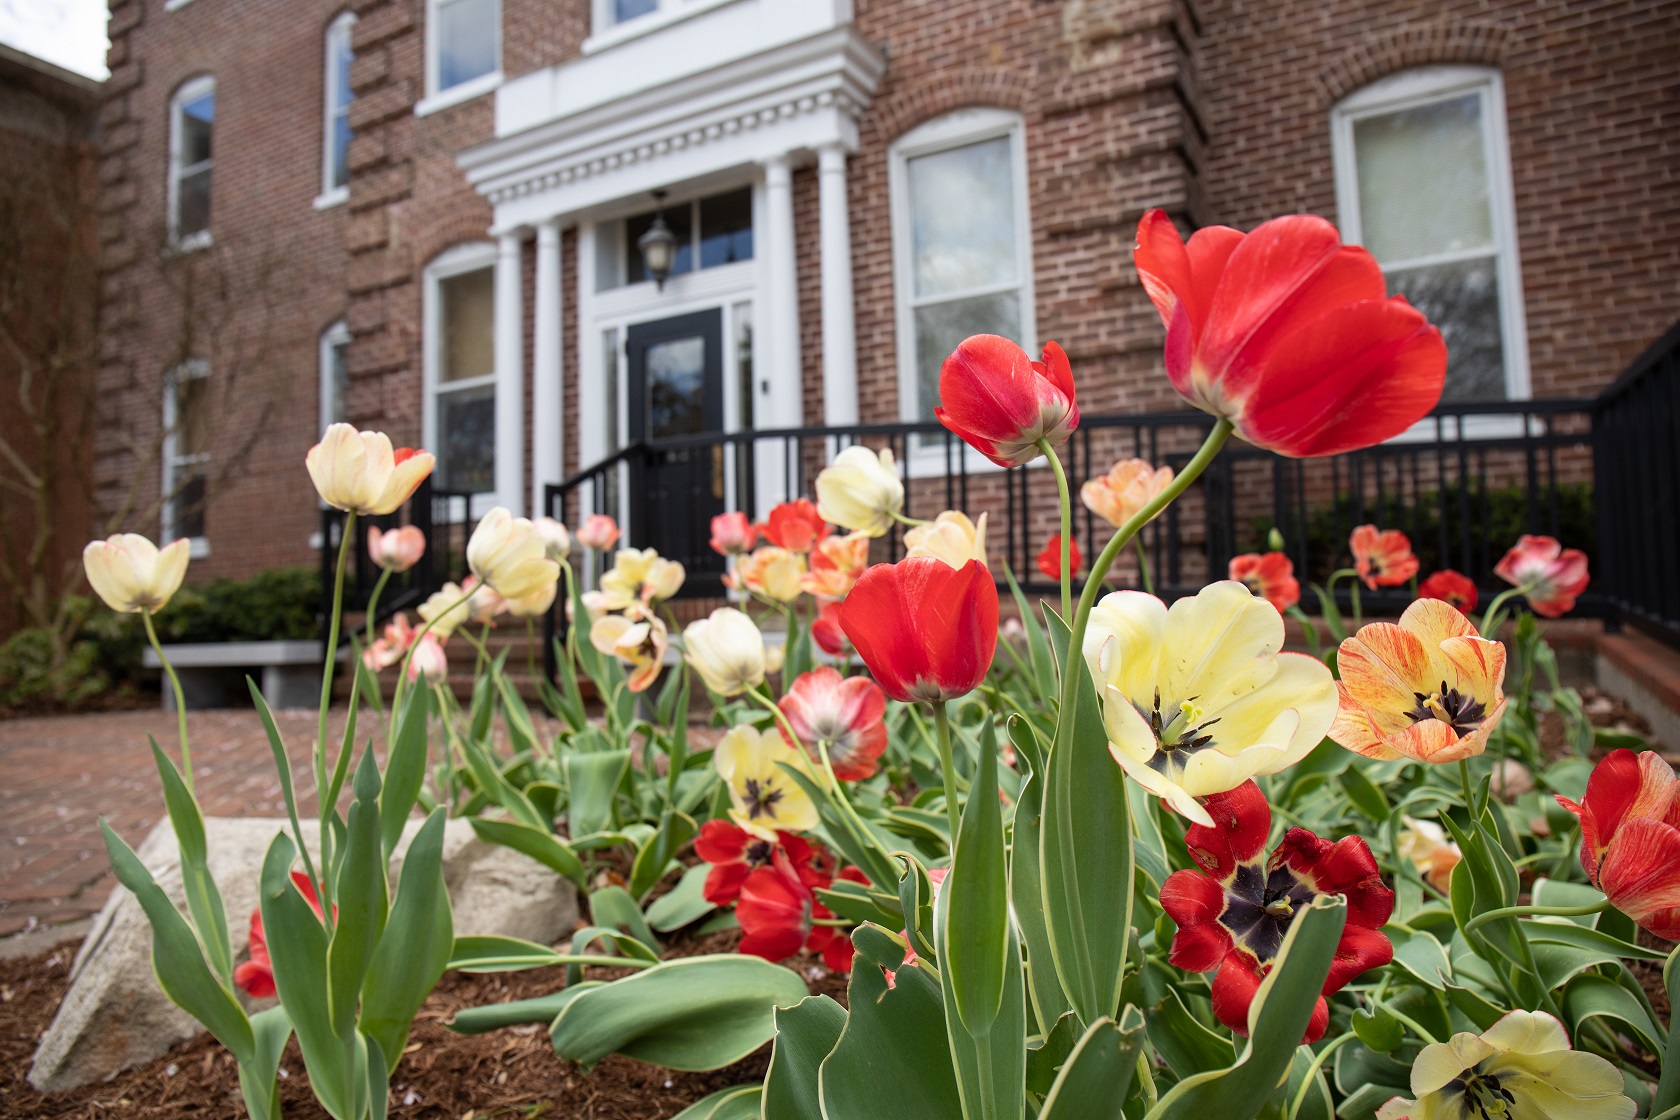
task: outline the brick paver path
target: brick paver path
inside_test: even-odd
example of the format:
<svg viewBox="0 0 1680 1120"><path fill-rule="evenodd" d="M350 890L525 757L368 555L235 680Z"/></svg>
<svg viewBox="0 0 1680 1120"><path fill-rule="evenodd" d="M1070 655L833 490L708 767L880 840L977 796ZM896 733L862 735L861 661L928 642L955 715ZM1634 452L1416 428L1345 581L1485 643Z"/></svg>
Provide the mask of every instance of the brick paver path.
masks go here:
<svg viewBox="0 0 1680 1120"><path fill-rule="evenodd" d="M155 710L0 721L0 936L90 916L100 908L113 884L98 823L101 814L128 843L137 845L165 814L160 783L146 738L148 732L179 763L178 730L174 715ZM189 712L189 730L197 795L206 815L284 816L284 808L268 742L255 711ZM312 711L277 712L276 720L293 761L294 779L306 812L313 803L309 758L317 717ZM343 735L342 710L330 715L332 735ZM359 738L373 727L364 721Z"/></svg>

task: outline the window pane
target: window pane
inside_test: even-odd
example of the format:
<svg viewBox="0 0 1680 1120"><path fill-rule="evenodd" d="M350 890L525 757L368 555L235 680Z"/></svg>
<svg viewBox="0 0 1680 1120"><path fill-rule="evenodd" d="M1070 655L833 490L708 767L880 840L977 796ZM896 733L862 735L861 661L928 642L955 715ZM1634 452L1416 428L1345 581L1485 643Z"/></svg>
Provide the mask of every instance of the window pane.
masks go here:
<svg viewBox="0 0 1680 1120"><path fill-rule="evenodd" d="M342 422L346 417L346 400L348 385L347 358L348 342L334 342L328 348L327 409L327 423Z"/></svg>
<svg viewBox="0 0 1680 1120"><path fill-rule="evenodd" d="M351 136L351 132L347 115L339 115L332 120L332 143L330 171L330 185L334 187L345 187L348 182L347 151Z"/></svg>
<svg viewBox="0 0 1680 1120"><path fill-rule="evenodd" d="M610 9L615 23L621 23L634 18L654 12L658 9L658 0L611 0Z"/></svg>
<svg viewBox="0 0 1680 1120"><path fill-rule="evenodd" d="M692 203L684 202L666 208L663 212L666 224L677 240L674 262L670 275L678 275L694 270ZM656 215L649 213L631 218L625 222L626 258L629 263L630 283L654 280L652 274L648 271L637 243L640 237L651 228Z"/></svg>
<svg viewBox="0 0 1680 1120"><path fill-rule="evenodd" d="M909 160L908 173L915 296L935 296L1014 282L1017 278L1015 213L1010 139L1002 137Z"/></svg>
<svg viewBox="0 0 1680 1120"><path fill-rule="evenodd" d="M438 285L442 306L441 322L444 334L439 374L441 383L494 374L493 316L494 312L494 269L487 268L443 279Z"/></svg>
<svg viewBox="0 0 1680 1120"><path fill-rule="evenodd" d="M1401 262L1444 253L1493 248L1493 229L1485 154L1481 95L1474 92L1448 100L1360 120L1354 126L1362 241L1380 262Z"/></svg>
<svg viewBox="0 0 1680 1120"><path fill-rule="evenodd" d="M1020 338L1020 310L1018 292L1008 292L922 307L915 309L916 348L918 383L917 419L932 419L934 407L939 403L939 374L942 363L965 337L979 333L994 333L1010 338Z"/></svg>
<svg viewBox="0 0 1680 1120"><path fill-rule="evenodd" d="M440 0L437 9L437 26L433 31L438 37L438 89L444 90L494 71L498 68L498 44L500 21L499 0Z"/></svg>
<svg viewBox="0 0 1680 1120"><path fill-rule="evenodd" d="M700 267L704 268L753 259L752 196L750 187L744 189L704 199L700 202L700 226L701 230Z"/></svg>
<svg viewBox="0 0 1680 1120"><path fill-rule="evenodd" d="M211 171L207 168L182 178L178 183L177 204L177 234L184 236L205 230L209 228Z"/></svg>
<svg viewBox="0 0 1680 1120"><path fill-rule="evenodd" d="M1441 329L1449 354L1444 401L1478 401L1506 399L1507 387L1504 372L1496 257L1479 259L1388 273L1390 292L1402 294Z"/></svg>
<svg viewBox="0 0 1680 1120"><path fill-rule="evenodd" d="M494 385L439 393L437 399L437 418L440 446L437 469L441 489L453 492L482 493L494 489Z"/></svg>
<svg viewBox="0 0 1680 1120"><path fill-rule="evenodd" d="M705 431L705 345L702 335L660 342L650 345L645 352L647 395L648 438L655 439L695 434Z"/></svg>
<svg viewBox="0 0 1680 1120"><path fill-rule="evenodd" d="M344 26L334 32L333 43L333 71L330 87L333 102L330 107L336 111L348 106L353 99L350 77L351 66L353 61L352 30L351 26Z"/></svg>
<svg viewBox="0 0 1680 1120"><path fill-rule="evenodd" d="M209 379L204 376L177 378L174 441L174 455L179 458L208 454L210 426Z"/></svg>
<svg viewBox="0 0 1680 1120"><path fill-rule="evenodd" d="M190 466L182 468L176 476L177 490L171 504L171 537L201 538L206 535L205 524L206 478L202 467Z"/></svg>
<svg viewBox="0 0 1680 1120"><path fill-rule="evenodd" d="M186 167L211 159L211 145L214 117L214 93L208 93L180 106L180 166Z"/></svg>

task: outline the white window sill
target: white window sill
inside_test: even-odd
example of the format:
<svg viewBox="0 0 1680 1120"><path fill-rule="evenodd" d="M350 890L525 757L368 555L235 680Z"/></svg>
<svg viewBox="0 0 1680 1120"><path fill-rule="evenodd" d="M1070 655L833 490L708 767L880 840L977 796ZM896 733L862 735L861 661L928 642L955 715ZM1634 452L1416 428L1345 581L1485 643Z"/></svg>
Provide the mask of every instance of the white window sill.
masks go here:
<svg viewBox="0 0 1680 1120"><path fill-rule="evenodd" d="M164 7L164 11L173 11L186 6L192 0L166 0Z"/></svg>
<svg viewBox="0 0 1680 1120"><path fill-rule="evenodd" d="M197 560L209 557L211 553L210 543L206 537L194 537L189 540L189 559Z"/></svg>
<svg viewBox="0 0 1680 1120"><path fill-rule="evenodd" d="M210 230L204 230L182 237L172 237L165 251L166 255L179 255L202 250L211 247L213 243L213 238Z"/></svg>
<svg viewBox="0 0 1680 1120"><path fill-rule="evenodd" d="M660 30L736 0L690 0L686 3L677 0L677 6L662 9L603 29L593 34L584 41L580 48L583 55L589 55Z"/></svg>
<svg viewBox="0 0 1680 1120"><path fill-rule="evenodd" d="M424 117L474 99L498 88L503 82L503 74L498 70L431 94L415 104L414 116Z"/></svg>
<svg viewBox="0 0 1680 1120"><path fill-rule="evenodd" d="M1502 439L1539 436L1545 434L1545 423L1540 417L1517 414L1484 414L1486 415L1453 416L1437 419L1427 417L1388 441L1386 445L1441 441L1447 446L1460 440ZM1512 403L1520 403L1523 398L1512 398Z"/></svg>
<svg viewBox="0 0 1680 1120"><path fill-rule="evenodd" d="M348 201L349 191L347 186L333 188L322 193L313 200L313 208L318 211L329 209L343 204Z"/></svg>

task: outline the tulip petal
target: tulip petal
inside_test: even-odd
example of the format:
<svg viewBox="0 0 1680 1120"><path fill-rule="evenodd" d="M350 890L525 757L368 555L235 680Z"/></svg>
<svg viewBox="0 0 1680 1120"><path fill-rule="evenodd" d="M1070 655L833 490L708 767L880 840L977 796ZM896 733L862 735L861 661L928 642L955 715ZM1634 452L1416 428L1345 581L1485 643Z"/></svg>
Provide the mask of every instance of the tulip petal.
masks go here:
<svg viewBox="0 0 1680 1120"><path fill-rule="evenodd" d="M1633 817L1626 820L1616 832L1598 869L1598 882L1615 906L1640 925L1654 912L1680 906L1680 831L1662 821L1643 817Z"/></svg>

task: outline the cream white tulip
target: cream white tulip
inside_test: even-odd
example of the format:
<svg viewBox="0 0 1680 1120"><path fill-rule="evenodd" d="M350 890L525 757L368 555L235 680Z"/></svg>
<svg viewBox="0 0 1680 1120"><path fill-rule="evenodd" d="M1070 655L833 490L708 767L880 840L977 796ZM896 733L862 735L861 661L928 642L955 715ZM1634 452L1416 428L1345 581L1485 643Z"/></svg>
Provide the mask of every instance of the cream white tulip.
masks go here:
<svg viewBox="0 0 1680 1120"><path fill-rule="evenodd" d="M505 507L495 507L480 520L468 543L467 558L472 571L505 598L527 598L545 585L557 582L559 575L559 564L548 557L545 542L528 518L515 518Z"/></svg>
<svg viewBox="0 0 1680 1120"><path fill-rule="evenodd" d="M977 524L960 511L947 511L938 515L934 522L918 526L906 532L904 538L908 556L930 556L940 559L953 568L960 568L970 560L976 560L983 565L987 565L986 540L988 514L983 513Z"/></svg>
<svg viewBox="0 0 1680 1120"><path fill-rule="evenodd" d="M846 448L817 478L815 487L818 498L818 513L825 520L876 538L885 535L904 504L904 486L897 473L891 449L883 449L877 454L862 445Z"/></svg>
<svg viewBox="0 0 1680 1120"><path fill-rule="evenodd" d="M707 618L693 622L683 631L685 657L710 689L723 696L734 696L763 683L766 667L766 651L763 637L757 626L746 614L732 608L719 608Z"/></svg>
<svg viewBox="0 0 1680 1120"><path fill-rule="evenodd" d="M305 465L322 500L338 509L368 515L389 515L404 504L433 469L436 459L431 453L404 447L394 449L388 436L379 432L363 432L346 423L331 424L321 441L308 451Z"/></svg>
<svg viewBox="0 0 1680 1120"><path fill-rule="evenodd" d="M680 562L657 557L650 566L643 580L642 595L647 601L656 602L669 599L679 592L686 578L686 570Z"/></svg>
<svg viewBox="0 0 1680 1120"><path fill-rule="evenodd" d="M95 591L113 610L123 613L158 610L168 602L181 585L189 562L190 542L185 538L174 541L160 550L146 537L135 534L117 534L103 541L90 542L84 549L84 566L90 583Z"/></svg>
<svg viewBox="0 0 1680 1120"><path fill-rule="evenodd" d="M543 516L534 519L533 524L544 542L549 558L560 562L568 556L572 547L572 539L569 531L564 523L550 516Z"/></svg>
<svg viewBox="0 0 1680 1120"><path fill-rule="evenodd" d="M508 615L518 618L540 618L551 609L556 598L558 587L558 582L544 585L530 595L519 599L504 599L502 606Z"/></svg>
<svg viewBox="0 0 1680 1120"><path fill-rule="evenodd" d="M417 613L423 621L431 624L430 633L444 639L452 635L457 628L470 620L471 601L468 597L468 592L455 582L447 582L418 607Z"/></svg>

